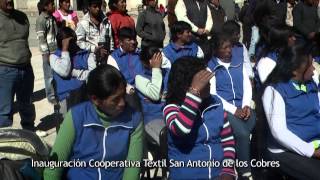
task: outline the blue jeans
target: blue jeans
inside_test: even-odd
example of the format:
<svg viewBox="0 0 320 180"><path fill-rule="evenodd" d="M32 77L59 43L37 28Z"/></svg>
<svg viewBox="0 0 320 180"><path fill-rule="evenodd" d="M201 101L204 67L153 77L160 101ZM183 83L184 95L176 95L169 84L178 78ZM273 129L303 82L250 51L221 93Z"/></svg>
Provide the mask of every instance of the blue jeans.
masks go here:
<svg viewBox="0 0 320 180"><path fill-rule="evenodd" d="M237 168L240 175L247 172L251 172L250 163L250 135L255 125L256 119L255 113L252 109L251 112L250 119L246 120L239 119L233 115L229 113L228 113L227 117L231 125L235 139L236 143L235 147L236 151L237 159L240 161L245 161L248 163L248 167Z"/></svg>
<svg viewBox="0 0 320 180"><path fill-rule="evenodd" d="M32 96L34 85L34 76L32 66L28 65L24 67L18 67L20 68L14 67L4 66L0 65L0 127L5 127L12 126L13 120L13 109L14 97L16 94L18 109L21 119L21 126L25 129L34 130L35 108L32 102Z"/></svg>
<svg viewBox="0 0 320 180"><path fill-rule="evenodd" d="M43 71L44 75L45 87L46 96L49 102L51 102L55 99L55 95L54 88L52 83L53 79L53 72L50 66L49 59L50 54L44 54L42 55L43 63Z"/></svg>

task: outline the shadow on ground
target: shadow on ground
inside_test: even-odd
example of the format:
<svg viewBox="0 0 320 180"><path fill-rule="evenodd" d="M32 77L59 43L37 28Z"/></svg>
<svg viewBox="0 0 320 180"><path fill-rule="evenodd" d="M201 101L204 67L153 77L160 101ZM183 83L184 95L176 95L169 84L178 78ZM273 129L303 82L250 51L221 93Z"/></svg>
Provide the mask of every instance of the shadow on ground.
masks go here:
<svg viewBox="0 0 320 180"><path fill-rule="evenodd" d="M63 120L63 119L62 115L57 113L53 113L53 114L48 115L40 119L40 123L38 124L37 129L45 131L49 130L53 128L57 128Z"/></svg>

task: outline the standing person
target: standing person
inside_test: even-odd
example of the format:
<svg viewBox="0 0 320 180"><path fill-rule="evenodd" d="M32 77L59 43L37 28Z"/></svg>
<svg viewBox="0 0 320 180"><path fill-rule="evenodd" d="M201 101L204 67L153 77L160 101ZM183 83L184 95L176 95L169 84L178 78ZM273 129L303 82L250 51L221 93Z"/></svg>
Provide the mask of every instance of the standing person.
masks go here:
<svg viewBox="0 0 320 180"><path fill-rule="evenodd" d="M178 0L178 1L175 8L175 12L178 21L182 21L186 22L191 25L194 41L204 50L208 43L208 37L211 36L210 34L213 24L210 8L209 8L207 0Z"/></svg>
<svg viewBox="0 0 320 180"><path fill-rule="evenodd" d="M225 10L227 18L227 20L235 20L236 18L236 12L235 1L233 0L222 0L221 3L222 8Z"/></svg>
<svg viewBox="0 0 320 180"><path fill-rule="evenodd" d="M236 144L237 160L245 162L250 162L250 135L255 125L256 120L254 111L250 108L252 97L252 87L242 58L237 57L233 57L232 48L232 41L228 34L219 34L212 45L214 54L213 58L208 63L208 67L210 71L215 73L215 77L213 78L215 81L211 80L210 87L211 93L219 96L222 100L223 108L227 113L227 118L230 123L234 133ZM244 179L252 179L251 165L244 167L237 167L238 172L240 177Z"/></svg>
<svg viewBox="0 0 320 180"><path fill-rule="evenodd" d="M220 0L211 0L210 2L209 0L209 5L211 12L213 23L212 29L211 32L213 35L221 31L222 26L227 18L226 19L226 14L224 10L221 6L220 4Z"/></svg>
<svg viewBox="0 0 320 180"><path fill-rule="evenodd" d="M120 46L119 41L119 30L124 27L128 27L132 29L135 29L135 23L133 18L129 15L128 15L126 7L126 0L109 0L108 5L110 10L111 11L107 13L108 19L109 17L112 27L112 31L115 44L114 43L114 48L118 48Z"/></svg>
<svg viewBox="0 0 320 180"><path fill-rule="evenodd" d="M12 126L13 120L13 110L14 96L16 95L18 106L18 110L21 117L21 121L20 123L23 129L27 129L33 131L35 130L34 124L35 118L35 108L32 102L31 96L32 96L34 85L34 75L30 60L31 58L31 54L28 43L29 31L29 27L30 25L27 16L22 12L15 9L13 0L0 0L0 74L0 127L8 127Z"/></svg>
<svg viewBox="0 0 320 180"><path fill-rule="evenodd" d="M290 26L291 28L293 25L293 14L292 14L294 6L296 5L296 1L294 0L288 0L287 2L287 6L286 21L286 25Z"/></svg>
<svg viewBox="0 0 320 180"><path fill-rule="evenodd" d="M319 1L309 0L303 0L305 1L301 1L294 7L293 12L293 27L298 30L298 32L302 34L303 35L305 39L314 40L315 35L318 31L319 33L320 24L320 20L317 13L317 9L318 3L314 3Z"/></svg>
<svg viewBox="0 0 320 180"><path fill-rule="evenodd" d="M158 0L146 0L146 9L141 12L138 17L137 22L136 29L138 36L142 37L141 45L141 49L144 49L145 47L152 46L156 46L160 48L164 47L163 46L163 42L165 37L165 25L163 20L164 16L155 8L157 8Z"/></svg>
<svg viewBox="0 0 320 180"><path fill-rule="evenodd" d="M57 22L61 24L62 25L66 25L64 26L69 27L74 30L75 30L78 22L79 21L78 18L76 11L70 10L70 0L59 0L59 9L56 10L53 14L54 17L56 18Z"/></svg>
<svg viewBox="0 0 320 180"><path fill-rule="evenodd" d="M49 102L53 104L57 103L55 96L55 91L53 85L53 74L52 69L51 69L49 60L50 54L54 53L57 47L56 40L56 35L58 30L56 22L52 14L54 11L54 0L40 0L38 4L39 14L40 14L36 21L36 29L37 37L39 41L39 44L40 50L42 54L43 65L43 69L45 85L46 96Z"/></svg>
<svg viewBox="0 0 320 180"><path fill-rule="evenodd" d="M79 89L84 84L87 79L89 72L95 68L96 66L95 56L87 50L82 50L76 45L77 37L74 31L70 28L66 27L62 27L57 35L57 42L58 48L55 53L50 56L50 65L54 72L53 75L55 81L57 92L57 96L59 101L60 107L60 113L64 116L72 104L68 103L73 101L71 96L71 92Z"/></svg>
<svg viewBox="0 0 320 180"><path fill-rule="evenodd" d="M95 58L100 62L103 58L108 56L112 51L114 46L113 42L111 24L108 18L104 16L101 10L101 4L102 6L101 0L89 0L88 5L88 13L84 15L83 19L79 21L76 31L78 41L77 42L78 46L82 49L88 50L91 53L95 53L99 57Z"/></svg>
<svg viewBox="0 0 320 180"><path fill-rule="evenodd" d="M101 164L107 165L106 162L114 163L127 161L132 162L141 162L143 154L143 125L141 113L136 111L125 102L125 97L126 81L120 72L115 68L109 65L100 65L89 74L87 86L87 93L90 100L73 107L66 115L52 149L51 156L51 160L56 162L60 161L77 161L86 163L87 167L49 168L44 169L44 180L58 180L67 178L71 180L88 179L112 179L135 180L139 179L140 167L123 167L117 166L109 169ZM63 178L64 169L67 177ZM101 165L97 168L97 164Z"/></svg>
<svg viewBox="0 0 320 180"><path fill-rule="evenodd" d="M235 178L234 165L235 154L234 145L235 143L230 124L224 114L223 107L220 99L216 96L211 96L209 80L213 77L213 73L206 71L206 65L201 61L193 57L182 57L173 64L170 74L168 85L168 92L166 100L166 105L163 111L166 125L168 129L168 155L169 159L185 163L185 167L170 167L169 179L226 179L230 180ZM209 165L205 167L187 167L188 161L192 162L196 161L215 162L219 162L220 166ZM221 166L228 161L230 166Z"/></svg>
<svg viewBox="0 0 320 180"><path fill-rule="evenodd" d="M312 63L311 48L304 44L298 44L285 50L279 57L278 64L266 82L267 86L265 89L262 97L263 105L269 129L267 139L269 157L274 161L279 161L280 165L280 170L294 179L307 179L314 180L319 179L320 173L320 153L319 144L320 136L319 91L318 86L312 78L314 69Z"/></svg>

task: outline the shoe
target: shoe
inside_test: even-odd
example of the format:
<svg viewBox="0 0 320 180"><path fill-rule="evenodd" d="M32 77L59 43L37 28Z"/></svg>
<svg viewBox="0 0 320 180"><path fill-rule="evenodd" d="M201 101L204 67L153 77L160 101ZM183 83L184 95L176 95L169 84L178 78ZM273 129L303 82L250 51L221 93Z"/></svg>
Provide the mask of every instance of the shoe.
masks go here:
<svg viewBox="0 0 320 180"><path fill-rule="evenodd" d="M36 130L35 132L37 136L41 137L45 137L49 135L48 134L46 131L39 130Z"/></svg>

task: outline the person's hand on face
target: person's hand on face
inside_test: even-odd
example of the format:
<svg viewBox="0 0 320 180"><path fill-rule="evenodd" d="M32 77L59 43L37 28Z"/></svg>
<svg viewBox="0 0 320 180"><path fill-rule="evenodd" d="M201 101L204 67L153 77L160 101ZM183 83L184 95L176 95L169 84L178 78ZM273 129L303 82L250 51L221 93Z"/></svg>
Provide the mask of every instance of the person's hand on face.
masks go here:
<svg viewBox="0 0 320 180"><path fill-rule="evenodd" d="M213 73L206 70L202 70L200 71L194 75L191 85L191 88L194 90L198 91L199 93L203 91L203 89L207 88L208 86L208 84L210 80L214 75Z"/></svg>
<svg viewBox="0 0 320 180"><path fill-rule="evenodd" d="M154 54L150 61L150 67L153 68L160 68L162 63L162 56L161 52L158 52Z"/></svg>
<svg viewBox="0 0 320 180"><path fill-rule="evenodd" d="M74 37L69 37L62 40L62 51L68 51L70 43L70 42L73 38Z"/></svg>

